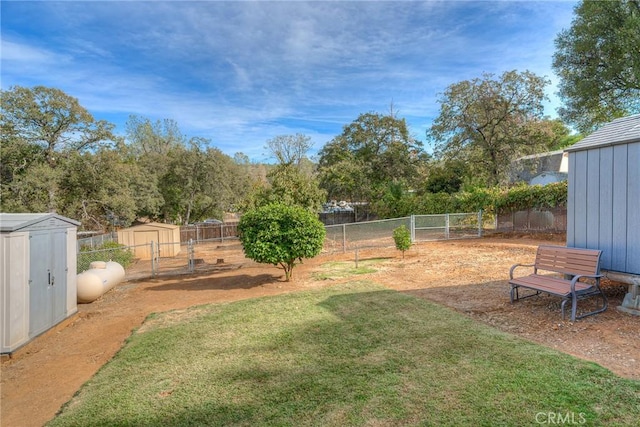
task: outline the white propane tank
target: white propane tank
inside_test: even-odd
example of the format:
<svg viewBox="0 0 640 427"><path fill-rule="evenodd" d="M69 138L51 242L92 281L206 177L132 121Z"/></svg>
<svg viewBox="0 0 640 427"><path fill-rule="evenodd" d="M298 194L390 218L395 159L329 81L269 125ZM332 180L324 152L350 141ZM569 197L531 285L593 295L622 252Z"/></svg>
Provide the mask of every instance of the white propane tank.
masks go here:
<svg viewBox="0 0 640 427"><path fill-rule="evenodd" d="M125 270L119 263L111 261L106 262L100 261L95 261L90 264L90 269L77 275L77 303L90 303L97 299L124 279L125 274Z"/></svg>

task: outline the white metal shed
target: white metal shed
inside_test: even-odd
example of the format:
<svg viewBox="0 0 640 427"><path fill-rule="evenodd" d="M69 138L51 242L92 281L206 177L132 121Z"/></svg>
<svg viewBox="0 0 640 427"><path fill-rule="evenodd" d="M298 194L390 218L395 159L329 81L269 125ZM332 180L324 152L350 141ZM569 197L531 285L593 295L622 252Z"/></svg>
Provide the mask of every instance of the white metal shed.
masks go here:
<svg viewBox="0 0 640 427"><path fill-rule="evenodd" d="M78 222L53 213L0 213L0 353L10 353L39 335L77 312L76 261L76 238Z"/></svg>
<svg viewBox="0 0 640 427"><path fill-rule="evenodd" d="M640 114L614 120L567 149L569 157L567 223L567 246L602 250L601 267L611 279L627 282L632 286L622 306L623 310L640 315L640 248Z"/></svg>

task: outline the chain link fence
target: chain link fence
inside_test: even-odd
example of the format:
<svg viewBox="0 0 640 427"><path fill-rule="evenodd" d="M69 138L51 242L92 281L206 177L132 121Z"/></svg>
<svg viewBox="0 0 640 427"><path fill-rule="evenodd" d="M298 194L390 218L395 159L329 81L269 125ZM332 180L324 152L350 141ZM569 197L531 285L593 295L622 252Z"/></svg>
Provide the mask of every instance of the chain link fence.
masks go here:
<svg viewBox="0 0 640 427"><path fill-rule="evenodd" d="M496 231L507 232L527 232L532 233L541 232L562 233L567 231L567 207L559 207L557 208L531 209L516 211L504 211L499 213L496 218Z"/></svg>
<svg viewBox="0 0 640 427"><path fill-rule="evenodd" d="M163 243L153 242L143 245L130 246L104 249L78 248L78 273L87 270L92 261L116 261L126 267L128 281L163 275L190 274L196 272L233 268L253 262L244 258L241 245L237 236L237 223L225 228L217 224L206 228L208 231L187 228L181 235L187 239L180 242L180 251L176 254L173 248L176 242ZM460 213L436 215L417 215L401 218L326 226L326 236L322 253L345 252L362 248L385 247L394 246L393 230L403 225L410 230L413 242L436 240L481 237L483 232L483 217L481 211L476 213Z"/></svg>
<svg viewBox="0 0 640 427"><path fill-rule="evenodd" d="M345 252L361 248L394 246L393 230L403 225L410 230L412 242L479 237L483 234L483 220L482 211L475 213L461 213L430 215L416 215L401 218L326 226L327 234L324 245L324 251L329 253L340 252Z"/></svg>
<svg viewBox="0 0 640 427"><path fill-rule="evenodd" d="M112 232L110 233L104 234L83 238L78 238L77 243L78 248L87 248L96 249L108 242L117 242L117 232Z"/></svg>

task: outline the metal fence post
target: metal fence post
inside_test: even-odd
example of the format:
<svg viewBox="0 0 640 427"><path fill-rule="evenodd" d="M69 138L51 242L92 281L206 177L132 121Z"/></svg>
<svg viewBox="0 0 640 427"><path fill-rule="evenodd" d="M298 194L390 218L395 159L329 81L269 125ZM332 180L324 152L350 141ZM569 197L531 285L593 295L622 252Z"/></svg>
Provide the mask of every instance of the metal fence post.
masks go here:
<svg viewBox="0 0 640 427"><path fill-rule="evenodd" d="M189 239L187 246L188 260L188 268L189 272L193 272L195 268L194 251L193 239Z"/></svg>
<svg viewBox="0 0 640 427"><path fill-rule="evenodd" d="M410 235L411 243L415 243L415 215L412 214L410 217Z"/></svg>
<svg viewBox="0 0 640 427"><path fill-rule="evenodd" d="M483 223L482 214L482 210L481 208L478 212L478 236L481 237L482 237L483 233Z"/></svg>
<svg viewBox="0 0 640 427"><path fill-rule="evenodd" d="M450 224L449 213L445 214L445 239L449 239L449 230Z"/></svg>
<svg viewBox="0 0 640 427"><path fill-rule="evenodd" d="M157 268L156 263L156 259L155 252L154 243L152 240L150 243L151 263L152 276L155 276L157 272L156 273Z"/></svg>
<svg viewBox="0 0 640 427"><path fill-rule="evenodd" d="M344 224L342 225L343 243L343 253L346 253L346 225Z"/></svg>

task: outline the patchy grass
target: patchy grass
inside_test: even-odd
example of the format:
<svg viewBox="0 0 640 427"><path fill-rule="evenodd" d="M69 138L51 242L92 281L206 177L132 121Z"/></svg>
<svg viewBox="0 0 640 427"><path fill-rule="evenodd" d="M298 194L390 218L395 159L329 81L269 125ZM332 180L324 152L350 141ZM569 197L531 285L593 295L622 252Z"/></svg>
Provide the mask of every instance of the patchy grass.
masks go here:
<svg viewBox="0 0 640 427"><path fill-rule="evenodd" d="M320 266L319 270L313 273L312 277L317 280L330 280L357 275L373 273L377 271L374 266L383 262L387 259L373 258L369 259L359 260L356 267L356 260L347 262L341 261L331 262L325 263Z"/></svg>
<svg viewBox="0 0 640 427"><path fill-rule="evenodd" d="M233 425L238 426L271 425L285 426L424 425L532 425L570 419L585 425L634 425L640 417L640 382L622 379L599 366L523 340L477 323L448 309L368 282L355 282L326 289L199 307L191 310L153 315L142 329L133 334L120 352L91 379L48 425L53 426L157 426Z"/></svg>

